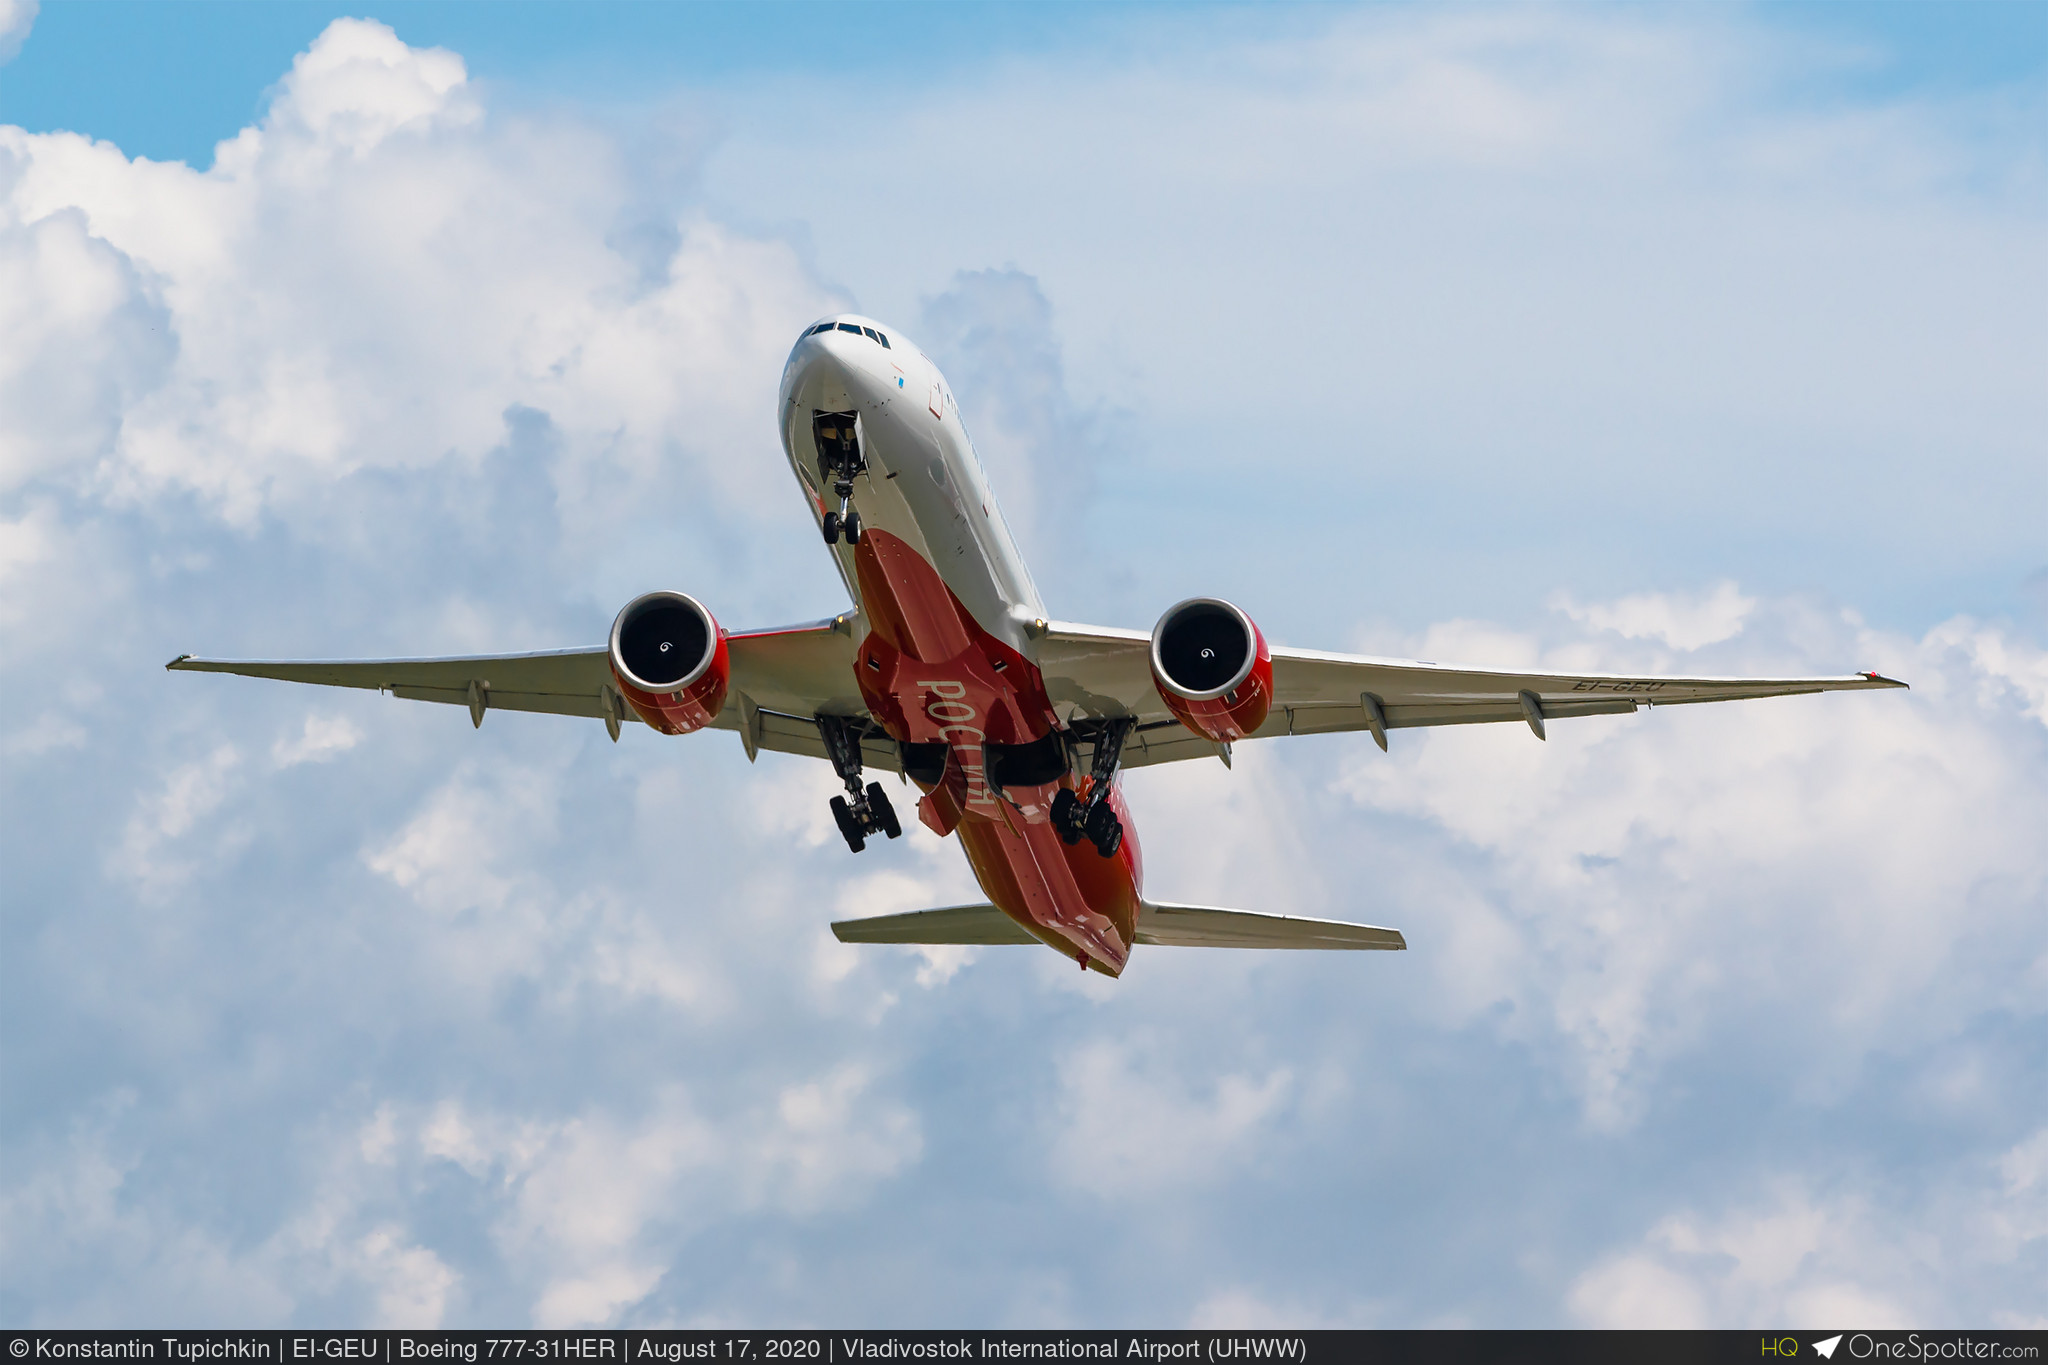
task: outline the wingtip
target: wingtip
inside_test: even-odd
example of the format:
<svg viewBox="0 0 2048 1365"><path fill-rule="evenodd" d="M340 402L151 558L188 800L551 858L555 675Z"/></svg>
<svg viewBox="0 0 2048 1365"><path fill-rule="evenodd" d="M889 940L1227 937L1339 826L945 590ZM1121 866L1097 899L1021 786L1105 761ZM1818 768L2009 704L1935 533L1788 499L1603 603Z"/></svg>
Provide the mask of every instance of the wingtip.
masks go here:
<svg viewBox="0 0 2048 1365"><path fill-rule="evenodd" d="M167 671L178 669L181 664L194 657L188 653L183 653L176 657L165 665Z"/></svg>
<svg viewBox="0 0 2048 1365"><path fill-rule="evenodd" d="M1910 685L1903 681L1886 677L1874 671L1866 671L1860 674L1874 684L1882 686L1902 688L1910 690Z"/></svg>

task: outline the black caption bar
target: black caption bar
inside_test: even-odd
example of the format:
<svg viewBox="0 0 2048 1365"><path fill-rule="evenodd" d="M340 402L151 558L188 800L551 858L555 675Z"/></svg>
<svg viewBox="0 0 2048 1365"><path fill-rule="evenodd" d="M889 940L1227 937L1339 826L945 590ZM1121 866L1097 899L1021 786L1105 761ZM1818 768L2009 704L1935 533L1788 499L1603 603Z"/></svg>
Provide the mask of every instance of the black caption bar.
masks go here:
<svg viewBox="0 0 2048 1365"><path fill-rule="evenodd" d="M0 1363L152 1361L170 1365L451 1365L683 1365L687 1362L746 1362L750 1365L921 1365L925 1362L1118 1362L1133 1365L1203 1362L1207 1365L1329 1365L1352 1361L1446 1365L1604 1365L1613 1362L1689 1365L1883 1362L2042 1361L2048 1332L1586 1331L856 1331L136 1331L0 1331Z"/></svg>

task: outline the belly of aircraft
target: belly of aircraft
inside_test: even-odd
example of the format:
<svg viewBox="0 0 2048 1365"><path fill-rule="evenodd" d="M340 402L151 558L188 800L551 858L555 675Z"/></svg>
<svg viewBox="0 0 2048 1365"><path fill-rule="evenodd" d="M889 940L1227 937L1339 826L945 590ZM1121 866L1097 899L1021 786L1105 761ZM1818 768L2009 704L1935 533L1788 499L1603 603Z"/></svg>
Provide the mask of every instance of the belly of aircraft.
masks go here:
<svg viewBox="0 0 2048 1365"><path fill-rule="evenodd" d="M1008 565L1014 551L963 442L907 383L892 394L854 383L833 384L830 373L817 383L795 387L786 416L791 458L819 517L836 501L810 454L811 424L819 412L857 412L865 470L854 479L852 502L864 528L857 543L833 546L864 625L854 667L860 690L872 717L901 744L944 747L943 768L911 773L922 792L918 817L940 835L955 833L990 902L1055 949L1100 972L1120 974L1135 932L1141 869L1136 836L1128 832L1116 854L1105 859L1089 844L1066 845L1047 818L1059 786L1079 786L1072 774L1036 786L992 788L985 766L986 745L1028 745L1060 726L1029 648L1022 618L1041 611L1022 573Z"/></svg>

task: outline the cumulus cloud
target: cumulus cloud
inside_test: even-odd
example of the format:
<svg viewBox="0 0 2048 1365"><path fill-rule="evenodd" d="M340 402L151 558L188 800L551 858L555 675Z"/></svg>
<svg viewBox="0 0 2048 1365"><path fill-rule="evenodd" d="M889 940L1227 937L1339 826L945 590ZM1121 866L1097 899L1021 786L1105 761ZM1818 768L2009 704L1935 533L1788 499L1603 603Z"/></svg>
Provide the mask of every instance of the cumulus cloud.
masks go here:
<svg viewBox="0 0 2048 1365"><path fill-rule="evenodd" d="M1580 1321L1599 1328L1698 1327L1765 1321L1812 1329L1851 1323L1874 1330L1924 1325L1944 1317L1930 1284L1962 1271L2010 1285L2024 1281L2026 1263L2048 1232L2041 1218L2040 1155L2048 1146L2044 1130L1987 1163L1944 1172L1920 1191L1851 1191L1820 1196L1796 1181L1780 1180L1764 1199L1707 1214L1691 1209L1662 1218L1636 1244L1592 1265L1572 1283L1567 1302ZM2022 1294L1989 1314L1992 1326L2038 1329L2042 1318ZM1904 1203L1911 1212L1881 1207L1879 1199Z"/></svg>
<svg viewBox="0 0 2048 1365"><path fill-rule="evenodd" d="M1106 469L1116 455L1108 439L1115 413L1080 403L1070 391L1052 308L1036 279L1016 269L959 272L945 291L924 301L919 318L919 340L945 371L973 420L972 436L1026 557L1066 587L1086 554L1090 515Z"/></svg>
<svg viewBox="0 0 2048 1365"><path fill-rule="evenodd" d="M300 734L288 739L282 737L273 744L271 754L272 762L282 768L304 763L329 761L359 744L364 736L355 723L346 716L311 714L306 717Z"/></svg>
<svg viewBox="0 0 2048 1365"><path fill-rule="evenodd" d="M0 0L0 63L5 63L18 55L28 36L39 8L39 0Z"/></svg>
<svg viewBox="0 0 2048 1365"><path fill-rule="evenodd" d="M1644 1071L1698 1043L1697 1030L1739 998L1779 1019L1800 1017L1859 1053L1968 1016L1992 991L2011 1008L2025 1010L2023 977L2004 981L1979 955L1989 943L2034 962L2042 951L2029 924L2048 871L2025 833L2048 809L2041 757L2048 734L2030 712L2036 653L1995 632L1989 645L1955 622L1912 642L1785 604L1769 604L1758 626L1713 649L1658 660L1678 672L1841 672L1840 659L1866 661L1913 680L1915 692L1650 711L1631 720L1555 727L1548 746L1506 743L1500 734L1444 732L1402 746L1391 762L1359 764L1338 786L1367 809L1419 818L1481 858L1462 878L1451 928L1484 954L1446 982L1446 999L1474 1011L1513 998L1535 1023L1517 982L1534 982L1546 1023L1571 1041L1590 1118L1602 1124L1627 1124ZM1569 615L1597 626L1625 614L1641 620L1675 620L1686 607L1643 596ZM1641 656L1595 640L1557 646L1548 661L1628 670ZM1958 708L1957 698L1988 690L2003 694L2001 705ZM1827 964L1809 977L1799 964Z"/></svg>
<svg viewBox="0 0 2048 1365"><path fill-rule="evenodd" d="M724 453L768 448L773 432L756 418L795 327L827 302L783 246L739 240L705 220L680 225L682 244L651 288L603 240L634 191L611 148L583 129L486 119L454 54L408 48L383 24L340 19L293 63L263 123L222 144L211 170L125 160L117 148L73 135L0 130L0 146L13 168L6 202L10 353L0 363L9 395L0 451L8 487L61 468L68 484L90 475L132 499L189 491L244 526L267 511L304 516L330 482L364 469L416 467L450 454L474 462L498 443L508 410L546 412L564 442L548 478L585 498L592 480L620 489L683 473L753 503L773 465ZM735 392L755 395L754 409L726 401Z"/></svg>
<svg viewBox="0 0 2048 1365"><path fill-rule="evenodd" d="M1677 650L1690 650L1723 641L1737 634L1757 601L1742 595L1732 581L1724 581L1702 595L1647 593L1630 595L1611 603L1578 604L1568 593L1554 596L1550 605L1573 619L1633 639L1654 638Z"/></svg>
<svg viewBox="0 0 2048 1365"><path fill-rule="evenodd" d="M1064 1069L1062 1092L1067 1098L1055 1132L1050 1155L1057 1178L1102 1197L1117 1199L1133 1193L1185 1192L1233 1168L1239 1158L1257 1146L1261 1130L1281 1117L1295 1081L1284 1067L1259 1076L1230 1074L1194 1081L1146 1074L1123 1048L1101 1043L1072 1058Z"/></svg>

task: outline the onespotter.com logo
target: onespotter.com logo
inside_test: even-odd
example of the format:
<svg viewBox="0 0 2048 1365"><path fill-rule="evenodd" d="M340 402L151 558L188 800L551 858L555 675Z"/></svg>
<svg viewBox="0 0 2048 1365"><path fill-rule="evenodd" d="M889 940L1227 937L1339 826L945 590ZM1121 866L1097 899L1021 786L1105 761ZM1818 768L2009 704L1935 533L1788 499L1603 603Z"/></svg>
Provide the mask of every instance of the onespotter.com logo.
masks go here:
<svg viewBox="0 0 2048 1365"><path fill-rule="evenodd" d="M1806 1347L1821 1359L1831 1361L1840 1348L1846 1360L1883 1361L2040 1360L2040 1347L2032 1345L2008 1345L1996 1340L1984 1340L1969 1336L1924 1336L1916 1331L1901 1335L1860 1333L1839 1334L1806 1342L1792 1335L1762 1337L1762 1355L1781 1361L1797 1358Z"/></svg>

